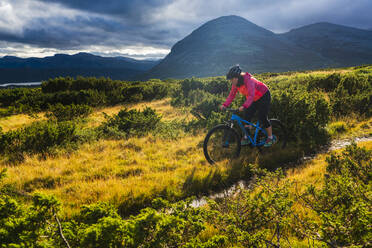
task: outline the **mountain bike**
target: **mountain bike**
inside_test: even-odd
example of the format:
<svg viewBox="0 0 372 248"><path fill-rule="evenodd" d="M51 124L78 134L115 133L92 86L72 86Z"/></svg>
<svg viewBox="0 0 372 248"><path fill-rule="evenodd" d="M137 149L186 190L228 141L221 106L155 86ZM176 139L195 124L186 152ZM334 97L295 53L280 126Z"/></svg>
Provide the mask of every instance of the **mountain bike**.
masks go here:
<svg viewBox="0 0 372 248"><path fill-rule="evenodd" d="M208 132L204 140L203 149L205 157L210 164L214 164L223 160L232 159L239 157L241 146L241 140L244 135L246 135L250 142L249 146L253 148L256 147L260 149L280 149L285 147L287 143L286 136L287 138L286 130L283 124L277 119L271 119L269 120L272 126L273 134L276 138L276 143L270 147L264 147L268 135L265 129L261 127L259 121L255 124L241 118L237 113L242 113L237 109L233 109L227 108L226 111L233 114L225 123L217 125ZM236 122L238 127L241 129L241 134L237 131L234 125ZM254 131L254 134L250 134Z"/></svg>

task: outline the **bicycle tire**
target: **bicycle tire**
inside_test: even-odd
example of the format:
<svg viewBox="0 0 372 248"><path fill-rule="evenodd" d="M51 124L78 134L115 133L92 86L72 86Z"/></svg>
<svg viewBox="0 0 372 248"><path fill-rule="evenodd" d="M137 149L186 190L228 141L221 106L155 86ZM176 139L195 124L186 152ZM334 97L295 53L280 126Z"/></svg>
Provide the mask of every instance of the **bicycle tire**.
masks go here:
<svg viewBox="0 0 372 248"><path fill-rule="evenodd" d="M277 141L277 143L273 145L278 147L282 148L285 148L287 144L287 131L284 125L284 124L281 123L280 120L276 119L271 119L268 121L270 121L272 128L272 132L275 137L276 135Z"/></svg>
<svg viewBox="0 0 372 248"><path fill-rule="evenodd" d="M239 134L238 134L236 130L224 124L220 124L212 128L207 134L204 140L203 149L206 160L212 165L217 163L226 159L231 159L239 157L241 146L241 138Z"/></svg>

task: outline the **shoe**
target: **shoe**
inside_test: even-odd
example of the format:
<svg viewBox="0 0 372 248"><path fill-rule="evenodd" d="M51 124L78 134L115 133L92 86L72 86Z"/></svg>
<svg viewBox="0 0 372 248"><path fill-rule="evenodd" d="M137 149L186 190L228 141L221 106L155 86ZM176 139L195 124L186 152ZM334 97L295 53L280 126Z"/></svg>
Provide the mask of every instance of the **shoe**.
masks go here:
<svg viewBox="0 0 372 248"><path fill-rule="evenodd" d="M268 138L267 139L264 145L264 147L270 147L277 142L277 140L276 135L275 137L274 134L272 139Z"/></svg>
<svg viewBox="0 0 372 248"><path fill-rule="evenodd" d="M243 138L241 141L241 145L244 146L249 145L251 143L249 139L248 138L246 139Z"/></svg>

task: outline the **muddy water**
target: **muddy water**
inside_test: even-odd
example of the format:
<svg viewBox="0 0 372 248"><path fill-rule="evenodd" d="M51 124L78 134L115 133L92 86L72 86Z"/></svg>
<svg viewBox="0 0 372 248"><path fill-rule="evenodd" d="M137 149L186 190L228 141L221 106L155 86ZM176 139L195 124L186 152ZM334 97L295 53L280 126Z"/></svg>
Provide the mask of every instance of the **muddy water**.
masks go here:
<svg viewBox="0 0 372 248"><path fill-rule="evenodd" d="M191 205L194 207L199 207L204 205L208 203L207 202L206 198L213 199L222 198L230 196L235 192L237 188L248 189L250 185L250 182L246 183L246 182L242 180L240 181L239 181L229 188L224 190L221 192L210 195L206 197L200 198L193 201ZM359 138L351 139L338 140L332 141L330 146L325 148L320 152L324 153L335 150L343 148L349 145L353 142L357 143L361 142L372 141L372 136L368 136L370 137L363 137ZM307 156L302 158L302 161L313 159L316 155L310 155L312 156Z"/></svg>

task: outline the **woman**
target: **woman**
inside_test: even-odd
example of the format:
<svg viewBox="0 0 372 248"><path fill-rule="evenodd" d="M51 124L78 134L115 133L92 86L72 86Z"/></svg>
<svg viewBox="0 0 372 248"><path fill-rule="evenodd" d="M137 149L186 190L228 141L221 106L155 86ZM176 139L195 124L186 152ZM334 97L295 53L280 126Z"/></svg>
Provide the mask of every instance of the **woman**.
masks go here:
<svg viewBox="0 0 372 248"><path fill-rule="evenodd" d="M238 91L242 94L246 96L246 100L243 105L238 109L244 113L244 120L250 121L256 111L258 110L258 118L263 128L267 130L268 137L264 145L266 147L272 146L276 141L276 137L272 133L272 128L270 123L268 119L268 114L270 106L271 98L270 92L267 86L253 77L252 75L246 72L242 72L241 68L237 65L230 68L229 72L227 73L226 78L231 81L232 87L228 97L224 103L220 107L221 110L229 106L234 99ZM248 145L250 141L249 141L248 137L244 136L242 142L241 140L242 145Z"/></svg>

